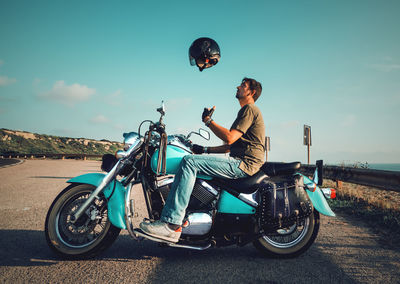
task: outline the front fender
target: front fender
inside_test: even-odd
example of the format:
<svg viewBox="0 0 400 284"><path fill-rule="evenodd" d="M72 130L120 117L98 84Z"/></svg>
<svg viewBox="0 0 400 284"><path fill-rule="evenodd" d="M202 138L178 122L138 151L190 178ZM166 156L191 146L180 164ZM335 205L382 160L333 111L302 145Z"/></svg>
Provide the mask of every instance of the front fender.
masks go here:
<svg viewBox="0 0 400 284"><path fill-rule="evenodd" d="M126 229L125 218L125 189L123 185L118 181L114 180L105 188L103 192L106 198L109 198L112 193L112 195L108 202L108 217L111 223L115 226L122 229ZM70 183L89 184L97 187L101 182L106 174L98 173L90 173L74 177L66 182ZM113 195L112 192L115 185L115 189Z"/></svg>
<svg viewBox="0 0 400 284"><path fill-rule="evenodd" d="M306 191L315 209L322 214L326 215L327 216L335 217L336 216L334 212L332 211L323 194L320 188L316 185L314 181L313 181L307 177L301 174L300 175L304 177L303 178L305 187L306 187ZM315 190L311 191L307 188L315 188Z"/></svg>

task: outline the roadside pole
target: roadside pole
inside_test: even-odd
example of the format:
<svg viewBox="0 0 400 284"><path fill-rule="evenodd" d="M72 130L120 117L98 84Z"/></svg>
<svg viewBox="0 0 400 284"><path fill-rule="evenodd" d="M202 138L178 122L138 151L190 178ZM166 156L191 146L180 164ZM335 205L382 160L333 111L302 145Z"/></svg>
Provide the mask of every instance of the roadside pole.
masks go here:
<svg viewBox="0 0 400 284"><path fill-rule="evenodd" d="M270 150L270 137L267 137L266 135L265 140L265 145L266 159L266 163L268 160L268 153Z"/></svg>

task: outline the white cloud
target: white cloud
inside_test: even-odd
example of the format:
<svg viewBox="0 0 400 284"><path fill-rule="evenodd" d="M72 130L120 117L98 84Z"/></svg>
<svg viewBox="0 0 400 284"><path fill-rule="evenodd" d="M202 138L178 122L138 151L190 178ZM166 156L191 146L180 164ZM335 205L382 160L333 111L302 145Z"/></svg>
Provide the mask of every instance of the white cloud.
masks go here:
<svg viewBox="0 0 400 284"><path fill-rule="evenodd" d="M109 121L109 119L103 115L100 114L90 119L90 122L98 124L102 124L110 122Z"/></svg>
<svg viewBox="0 0 400 284"><path fill-rule="evenodd" d="M4 86L12 84L16 82L17 80L14 78L10 78L6 76L0 76L0 86Z"/></svg>
<svg viewBox="0 0 400 284"><path fill-rule="evenodd" d="M76 83L69 86L64 83L63 79L54 83L53 87L50 91L43 93L39 94L38 97L45 99L53 100L67 105L73 105L79 102L85 101L89 99L91 95L95 94L96 90L92 88L88 88L87 86L78 84Z"/></svg>

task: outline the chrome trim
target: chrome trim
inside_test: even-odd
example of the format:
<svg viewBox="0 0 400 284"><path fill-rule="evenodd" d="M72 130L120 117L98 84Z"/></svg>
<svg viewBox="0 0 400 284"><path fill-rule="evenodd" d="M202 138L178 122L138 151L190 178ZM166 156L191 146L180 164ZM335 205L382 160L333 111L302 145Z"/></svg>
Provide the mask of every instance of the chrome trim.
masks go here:
<svg viewBox="0 0 400 284"><path fill-rule="evenodd" d="M238 198L248 204L254 207L257 207L259 205L257 201L256 202L258 195L258 191L255 192L250 194L245 194L243 193L239 194Z"/></svg>
<svg viewBox="0 0 400 284"><path fill-rule="evenodd" d="M207 245L203 247L199 246L194 246L184 245L173 243L167 243L168 246L173 247L189 249L198 250L205 250L211 247L211 244L207 244Z"/></svg>
<svg viewBox="0 0 400 284"><path fill-rule="evenodd" d="M289 249L294 246L296 245L303 240L308 231L310 227L310 217L309 217L304 220L303 230L300 233L295 239L290 242L286 243L282 243L274 240L267 235L263 235L263 237L262 237L265 241L271 245L276 248L283 249ZM287 232L285 231L281 231L277 230L278 233L282 234L283 238L296 231L291 228L292 229ZM295 225L295 229L297 229L297 225Z"/></svg>
<svg viewBox="0 0 400 284"><path fill-rule="evenodd" d="M189 222L188 226L182 228L182 234L189 235L204 235L208 233L211 229L212 225L212 218L209 214L205 213L193 213L188 215L187 221Z"/></svg>
<svg viewBox="0 0 400 284"><path fill-rule="evenodd" d="M133 209L130 205L130 201L134 201L130 199L131 189L133 188L132 183L129 183L126 189L125 200L125 221L127 229L131 237L135 239L136 240L138 240L138 238L134 232L134 228L132 222L132 220L134 216L134 207Z"/></svg>
<svg viewBox="0 0 400 284"><path fill-rule="evenodd" d="M134 132L128 132L130 133L125 133L123 134L124 140L123 139L124 145L124 150L127 151L131 146L133 144L138 140L140 139L140 137L138 133Z"/></svg>
<svg viewBox="0 0 400 284"><path fill-rule="evenodd" d="M212 193L212 194L217 195L218 195L219 192L206 182L203 180L199 180L200 185L202 186Z"/></svg>
<svg viewBox="0 0 400 284"><path fill-rule="evenodd" d="M119 159L124 158L128 155L126 154L127 152L123 150L118 150L115 155L116 158Z"/></svg>
<svg viewBox="0 0 400 284"><path fill-rule="evenodd" d="M174 179L174 176L170 176L172 177L167 177L160 180L157 180L156 183L157 188L159 188L170 184L173 183Z"/></svg>
<svg viewBox="0 0 400 284"><path fill-rule="evenodd" d="M331 199L331 192L332 192L331 188L321 188L322 191L326 199Z"/></svg>

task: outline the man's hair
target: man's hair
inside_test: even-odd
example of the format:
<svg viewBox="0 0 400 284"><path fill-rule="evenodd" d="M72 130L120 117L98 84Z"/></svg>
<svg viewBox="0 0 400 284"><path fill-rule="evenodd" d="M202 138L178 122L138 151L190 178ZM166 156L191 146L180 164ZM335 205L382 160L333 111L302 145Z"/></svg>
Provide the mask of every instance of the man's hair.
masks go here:
<svg viewBox="0 0 400 284"><path fill-rule="evenodd" d="M251 91L255 91L253 98L255 102L260 96L262 91L262 87L261 83L260 83L254 79L245 77L242 81L243 82L247 82Z"/></svg>

